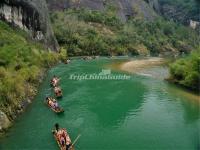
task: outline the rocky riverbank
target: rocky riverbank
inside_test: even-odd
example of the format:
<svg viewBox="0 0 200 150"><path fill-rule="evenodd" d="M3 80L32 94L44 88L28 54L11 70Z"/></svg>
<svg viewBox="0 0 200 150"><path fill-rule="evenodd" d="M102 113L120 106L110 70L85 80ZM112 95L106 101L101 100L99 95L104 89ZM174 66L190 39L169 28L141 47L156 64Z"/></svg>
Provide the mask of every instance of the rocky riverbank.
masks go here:
<svg viewBox="0 0 200 150"><path fill-rule="evenodd" d="M27 95L26 98L20 101L16 101L16 103L11 105L7 104L1 107L0 112L0 135L5 133L6 130L11 127L14 121L19 115L25 111L27 107L31 104L34 98L38 91L39 90L37 90L39 86L43 80L45 76L47 70L46 69L42 71L41 72L39 77L38 75L38 80L37 84L31 85L27 85L27 89L25 90L29 91L25 94Z"/></svg>

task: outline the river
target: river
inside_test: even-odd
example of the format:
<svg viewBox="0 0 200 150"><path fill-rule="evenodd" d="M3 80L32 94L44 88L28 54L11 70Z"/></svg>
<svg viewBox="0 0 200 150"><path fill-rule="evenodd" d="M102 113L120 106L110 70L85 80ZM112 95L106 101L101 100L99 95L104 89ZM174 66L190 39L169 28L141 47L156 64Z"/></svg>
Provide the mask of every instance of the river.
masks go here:
<svg viewBox="0 0 200 150"><path fill-rule="evenodd" d="M28 108L25 113L18 118L14 125L0 141L0 149L5 150L57 150L58 146L53 137L51 131L55 123L59 123L61 127L66 127L73 141L78 134L82 134L75 146L77 150L126 150L141 149L160 150L166 149L175 150L179 149L184 150L196 150L200 148L199 133L200 122L199 109L200 107L198 97L160 79L145 74L131 74L120 71L115 68L113 69L111 64L116 64L120 62L127 61L126 59L110 59L103 58L89 61L77 60L73 60L70 65L61 64L51 69L48 73L47 77L40 87L39 91L33 103ZM44 98L48 95L53 95L53 92L49 85L49 82L54 73L61 78L60 86L63 88L64 97L58 101L65 110L64 114L57 115L48 108L44 103ZM76 80L69 77L74 74L78 75L92 74L94 73L99 74L104 68L103 73L110 73L108 69L111 69L111 74L116 75L125 74L131 78L122 80ZM161 77L164 70L162 66L159 68L149 68L151 72L161 72Z"/></svg>

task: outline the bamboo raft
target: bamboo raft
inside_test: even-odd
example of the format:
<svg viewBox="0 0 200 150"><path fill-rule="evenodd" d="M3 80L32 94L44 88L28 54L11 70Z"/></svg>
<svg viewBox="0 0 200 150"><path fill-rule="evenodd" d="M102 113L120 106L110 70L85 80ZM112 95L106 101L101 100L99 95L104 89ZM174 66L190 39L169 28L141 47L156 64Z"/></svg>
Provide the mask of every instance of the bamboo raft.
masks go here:
<svg viewBox="0 0 200 150"><path fill-rule="evenodd" d="M61 88L59 92L56 92L54 87L54 93L57 98L61 98L63 96Z"/></svg>
<svg viewBox="0 0 200 150"><path fill-rule="evenodd" d="M56 82L55 83L53 79L51 79L50 84L53 88L54 87L58 86L60 78L59 80L58 78Z"/></svg>
<svg viewBox="0 0 200 150"><path fill-rule="evenodd" d="M63 96L62 93L62 92L58 93L55 93L55 95L57 98L61 98Z"/></svg>
<svg viewBox="0 0 200 150"><path fill-rule="evenodd" d="M76 150L75 149L73 144L67 149L67 145L65 143L65 147L64 145L63 147L59 140L56 133L57 133L54 129L52 132L57 143L60 149L61 150ZM66 137L70 139L71 142L71 140L68 134L67 133L68 137ZM58 129L61 130L66 130L64 129Z"/></svg>
<svg viewBox="0 0 200 150"><path fill-rule="evenodd" d="M64 108L63 110L61 107L59 107L56 109L49 105L49 103L47 101L45 102L50 109L56 113L60 113L64 112Z"/></svg>

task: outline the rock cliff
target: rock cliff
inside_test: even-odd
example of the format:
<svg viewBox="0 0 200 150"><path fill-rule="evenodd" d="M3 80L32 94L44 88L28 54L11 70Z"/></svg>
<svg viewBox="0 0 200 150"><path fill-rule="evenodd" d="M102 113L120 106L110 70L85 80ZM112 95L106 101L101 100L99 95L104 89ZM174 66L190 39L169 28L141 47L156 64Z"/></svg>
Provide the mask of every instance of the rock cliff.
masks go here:
<svg viewBox="0 0 200 150"><path fill-rule="evenodd" d="M0 131L1 131L10 127L11 126L11 122L10 121L4 112L0 111Z"/></svg>
<svg viewBox="0 0 200 150"><path fill-rule="evenodd" d="M54 36L49 19L48 8L51 10L62 10L70 8L82 8L80 7L88 8L94 10L98 10L102 11L105 10L106 5L111 4L117 8L117 15L121 20L126 21L130 17L138 17L150 21L154 20L157 16L162 15L167 18L189 25L190 20L199 22L199 0L188 0L188 2L183 2L179 0L58 0L12 0L0 0L0 19L8 22L13 25L16 25L25 30L29 32L32 38L45 44L47 48L57 51L59 50L58 44Z"/></svg>
<svg viewBox="0 0 200 150"><path fill-rule="evenodd" d="M198 0L146 0L149 4L149 5L153 6L152 8L158 13L168 19L173 21L183 23L181 24L189 25L190 21L190 20L197 21L199 22L200 20L199 13L200 15L200 1Z"/></svg>
<svg viewBox="0 0 200 150"><path fill-rule="evenodd" d="M60 0L59 2L55 0L47 0L47 2L48 6L51 11L58 10L62 10L70 8L87 8L92 10L96 10L103 11L107 5L111 5L116 7L117 9L117 15L121 20L125 21L130 17L138 17L143 18L150 21L154 19L157 15L156 13L151 7L148 3L143 0Z"/></svg>
<svg viewBox="0 0 200 150"><path fill-rule="evenodd" d="M186 25L189 25L190 20L196 21L200 22L199 12L200 5L200 1L198 0L184 0L186 1L180 0L58 0L60 1L54 0L47 0L48 6L50 10L63 10L69 8L81 8L79 7L88 8L94 10L98 10L103 11L105 8L106 4L110 3L115 6L117 7L118 12L117 16L123 20L127 20L130 17L142 17L147 20L152 20L158 16L160 15L170 20L173 20L182 23Z"/></svg>
<svg viewBox="0 0 200 150"><path fill-rule="evenodd" d="M25 30L30 33L31 37L35 40L42 42L48 48L52 50L56 51L60 50L57 42L54 36L49 19L48 10L47 6L46 5L46 1L42 0L1 0L0 3L0 19L5 21L15 26L17 26Z"/></svg>

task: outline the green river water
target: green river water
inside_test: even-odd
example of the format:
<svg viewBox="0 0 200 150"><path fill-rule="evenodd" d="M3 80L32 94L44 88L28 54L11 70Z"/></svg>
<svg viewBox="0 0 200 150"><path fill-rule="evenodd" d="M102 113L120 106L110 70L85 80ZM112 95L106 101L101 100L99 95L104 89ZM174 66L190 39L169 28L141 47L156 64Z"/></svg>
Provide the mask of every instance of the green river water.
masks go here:
<svg viewBox="0 0 200 150"><path fill-rule="evenodd" d="M90 61L74 60L70 65L61 64L53 68L49 71L45 80L41 85L40 90L33 103L28 108L25 113L18 118L14 125L4 137L0 139L0 150L58 150L58 146L53 137L51 131L55 123L59 123L61 127L66 127L73 141L79 133L82 135L74 147L78 150L144 150L162 150L166 149L173 150L196 150L200 149L199 132L200 127L199 104L198 97L192 94L186 92L164 81L158 77L147 76L136 74L132 74L130 79L126 80L72 80L69 78L71 74L85 74L100 73L103 68L109 68L111 63L118 63L124 61L124 59L98 59ZM64 114L57 115L53 112L43 103L45 96L53 94L52 90L49 85L49 81L54 74L62 78L60 85L63 89L64 97L58 101L65 110ZM162 76L163 68L159 67L152 69L148 72L156 72ZM125 74L115 69L111 72L115 75Z"/></svg>

